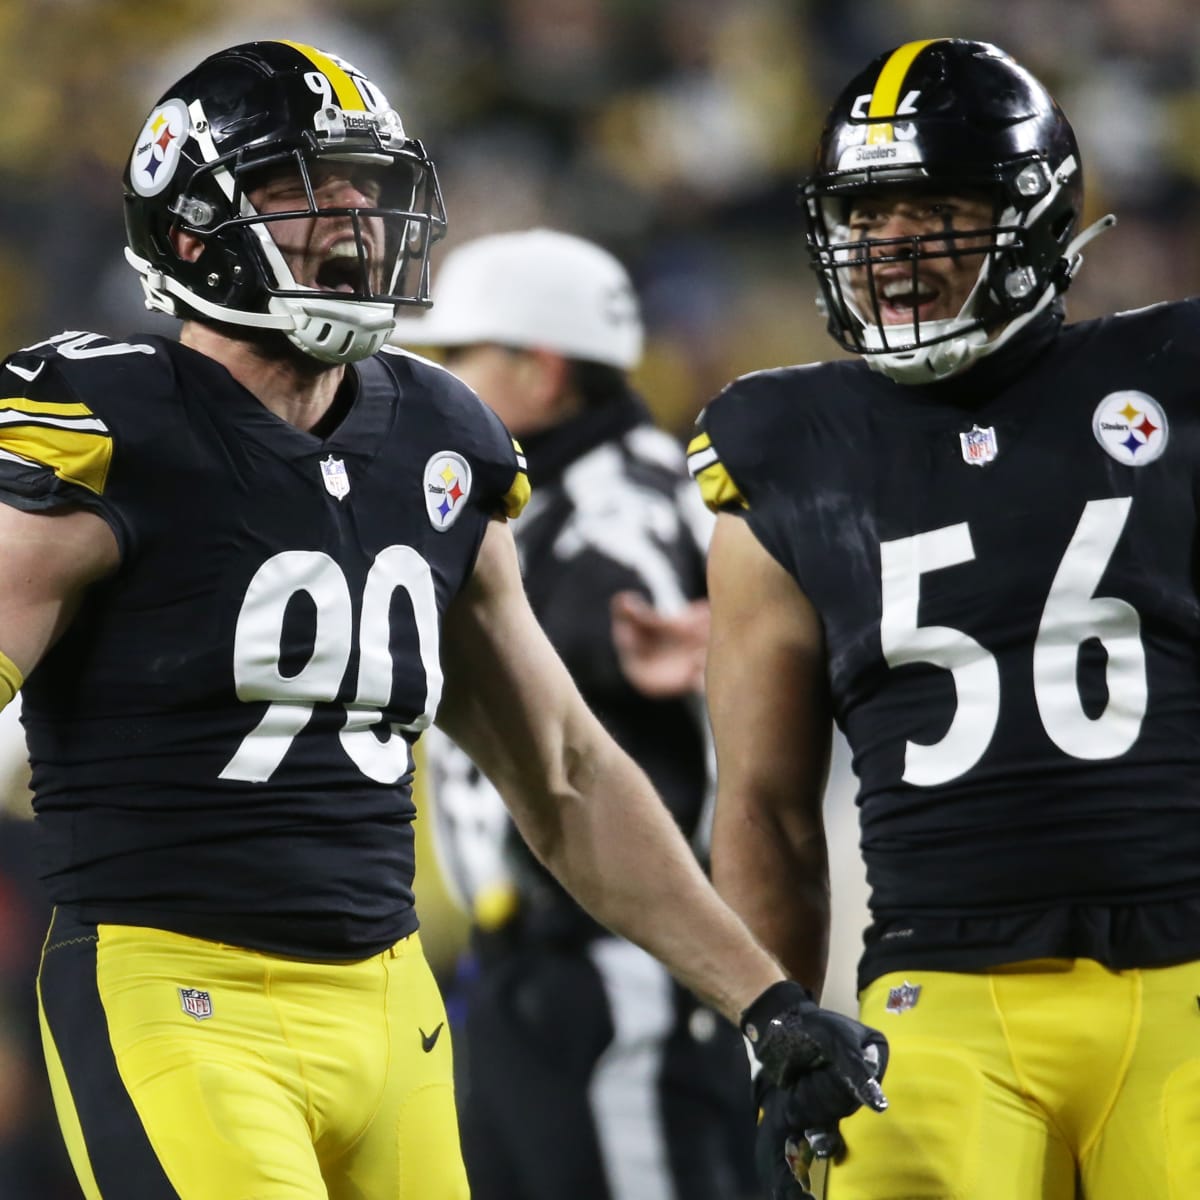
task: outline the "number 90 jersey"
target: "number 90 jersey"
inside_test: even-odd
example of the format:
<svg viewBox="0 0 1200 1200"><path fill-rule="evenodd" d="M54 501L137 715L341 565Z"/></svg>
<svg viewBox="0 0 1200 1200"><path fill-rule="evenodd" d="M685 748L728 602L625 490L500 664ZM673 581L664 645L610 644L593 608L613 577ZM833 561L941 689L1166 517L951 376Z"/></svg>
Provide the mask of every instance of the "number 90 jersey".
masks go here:
<svg viewBox="0 0 1200 1200"><path fill-rule="evenodd" d="M860 982L899 967L967 968L1042 956L1092 957L1121 968L1200 954L1200 605L1197 594L1197 518L1200 483L1200 304L1187 301L1060 329L1056 319L956 380L926 387L899 386L855 361L765 371L735 381L703 412L689 462L711 507L738 510L815 606L823 623L832 709L853 750L873 915Z"/></svg>
<svg viewBox="0 0 1200 1200"><path fill-rule="evenodd" d="M79 905L85 920L148 925L279 953L349 960L372 954L413 930L412 744L433 718L442 688L438 637L442 614L466 581L490 516L518 514L528 492L522 461L504 427L467 387L436 365L400 352L380 354L347 370L355 399L336 431L324 441L275 417L213 360L165 338L118 344L91 334L66 334L8 358L0 372L0 500L30 511L79 504L97 512L114 531L122 559L115 575L89 591L71 625L26 681L22 694L47 887L56 903Z"/></svg>

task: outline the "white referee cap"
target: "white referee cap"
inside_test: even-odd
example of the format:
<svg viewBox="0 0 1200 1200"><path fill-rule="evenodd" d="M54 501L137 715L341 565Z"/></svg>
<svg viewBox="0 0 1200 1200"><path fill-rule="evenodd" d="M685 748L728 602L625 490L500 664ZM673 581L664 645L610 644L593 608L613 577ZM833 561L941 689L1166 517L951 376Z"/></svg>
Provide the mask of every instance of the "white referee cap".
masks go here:
<svg viewBox="0 0 1200 1200"><path fill-rule="evenodd" d="M638 303L627 271L613 255L590 241L551 229L538 228L524 231L487 235L462 244L448 252L432 285L433 308L416 318L398 318L391 342L407 346L455 346L490 342L522 349L547 349L573 359L592 361L627 370L641 361L643 330Z"/></svg>

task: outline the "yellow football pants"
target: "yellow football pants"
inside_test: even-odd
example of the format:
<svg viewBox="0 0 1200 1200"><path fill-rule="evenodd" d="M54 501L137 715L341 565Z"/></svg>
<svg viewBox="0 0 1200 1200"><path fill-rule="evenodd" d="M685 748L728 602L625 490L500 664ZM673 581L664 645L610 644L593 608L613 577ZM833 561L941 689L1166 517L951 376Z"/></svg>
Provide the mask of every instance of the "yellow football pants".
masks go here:
<svg viewBox="0 0 1200 1200"><path fill-rule="evenodd" d="M848 1149L845 1159L828 1171L827 1200L1196 1200L1200 1195L1200 963L1153 969L1112 971L1089 960L1045 960L979 973L909 972L876 979L861 997L862 1020L887 1034L892 1052L884 1085L891 1107L881 1115L863 1109L841 1125Z"/></svg>
<svg viewBox="0 0 1200 1200"><path fill-rule="evenodd" d="M415 934L375 957L355 963L316 963L273 956L145 928L74 923L60 909L47 939L39 979L42 1032L57 1110L71 1157L87 1200L464 1200L468 1192L458 1141L449 1035L442 1001Z"/></svg>

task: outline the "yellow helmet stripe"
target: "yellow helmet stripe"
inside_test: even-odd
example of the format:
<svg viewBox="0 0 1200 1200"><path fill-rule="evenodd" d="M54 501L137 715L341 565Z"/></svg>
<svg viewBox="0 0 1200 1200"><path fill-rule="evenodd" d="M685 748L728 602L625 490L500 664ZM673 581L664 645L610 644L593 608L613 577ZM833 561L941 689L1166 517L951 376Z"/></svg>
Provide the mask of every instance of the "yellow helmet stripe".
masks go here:
<svg viewBox="0 0 1200 1200"><path fill-rule="evenodd" d="M294 49L307 58L329 80L339 104L343 109L354 110L364 110L364 102L360 92L347 72L326 55L312 46L280 38L281 43Z"/></svg>
<svg viewBox="0 0 1200 1200"><path fill-rule="evenodd" d="M896 49L884 64L873 90L867 116L869 120L894 116L900 102L904 80L914 60L925 47L937 41L946 40L938 38L910 42ZM891 123L872 125L867 132L867 144L875 144L894 141Z"/></svg>

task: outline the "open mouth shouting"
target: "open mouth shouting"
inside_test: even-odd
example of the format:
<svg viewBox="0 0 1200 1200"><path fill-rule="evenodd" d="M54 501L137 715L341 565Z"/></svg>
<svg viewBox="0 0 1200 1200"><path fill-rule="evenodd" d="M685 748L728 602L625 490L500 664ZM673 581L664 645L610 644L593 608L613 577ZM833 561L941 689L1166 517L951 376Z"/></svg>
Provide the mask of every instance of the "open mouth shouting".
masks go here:
<svg viewBox="0 0 1200 1200"><path fill-rule="evenodd" d="M365 264L359 253L357 242L352 237L338 239L329 246L317 265L311 285L323 291L351 294L362 294L369 289L373 258L369 244L365 245L366 255Z"/></svg>
<svg viewBox="0 0 1200 1200"><path fill-rule="evenodd" d="M934 279L922 274L914 275L907 270L900 273L877 277L875 283L878 300L879 316L884 324L918 324L955 314L941 312L943 290Z"/></svg>

